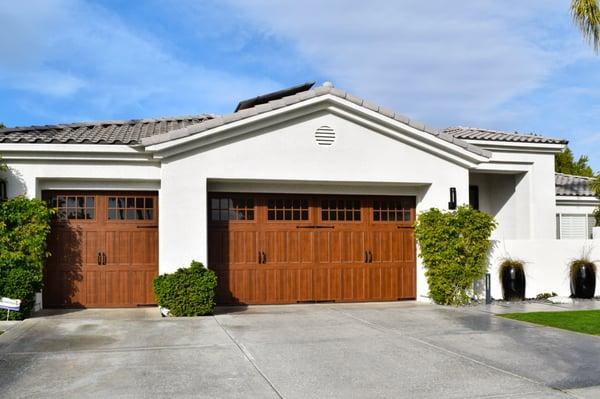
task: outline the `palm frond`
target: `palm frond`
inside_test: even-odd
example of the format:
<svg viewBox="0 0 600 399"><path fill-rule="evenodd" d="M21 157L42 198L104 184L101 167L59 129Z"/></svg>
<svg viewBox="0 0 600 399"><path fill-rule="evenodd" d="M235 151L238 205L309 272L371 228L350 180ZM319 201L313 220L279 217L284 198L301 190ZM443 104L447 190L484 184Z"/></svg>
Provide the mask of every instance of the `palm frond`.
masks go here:
<svg viewBox="0 0 600 399"><path fill-rule="evenodd" d="M600 49L600 8L598 0L572 0L571 5L571 13L574 21L581 31L585 40L593 47L597 53Z"/></svg>

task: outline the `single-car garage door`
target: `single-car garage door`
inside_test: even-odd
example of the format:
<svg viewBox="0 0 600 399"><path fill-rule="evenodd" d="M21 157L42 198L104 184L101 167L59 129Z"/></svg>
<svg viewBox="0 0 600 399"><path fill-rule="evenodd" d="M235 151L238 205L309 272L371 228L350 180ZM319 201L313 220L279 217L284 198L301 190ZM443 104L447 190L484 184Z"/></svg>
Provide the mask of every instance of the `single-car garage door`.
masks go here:
<svg viewBox="0 0 600 399"><path fill-rule="evenodd" d="M267 304L321 301L371 301L409 299L416 298L416 267L413 225L415 216L415 197L322 196L209 193L209 265L218 275L218 302L226 304Z"/></svg>
<svg viewBox="0 0 600 399"><path fill-rule="evenodd" d="M43 198L58 210L53 222L49 243L50 256L45 267L43 297L44 307L129 307L155 303L151 282L158 272L158 197L156 192L107 192L43 191Z"/></svg>

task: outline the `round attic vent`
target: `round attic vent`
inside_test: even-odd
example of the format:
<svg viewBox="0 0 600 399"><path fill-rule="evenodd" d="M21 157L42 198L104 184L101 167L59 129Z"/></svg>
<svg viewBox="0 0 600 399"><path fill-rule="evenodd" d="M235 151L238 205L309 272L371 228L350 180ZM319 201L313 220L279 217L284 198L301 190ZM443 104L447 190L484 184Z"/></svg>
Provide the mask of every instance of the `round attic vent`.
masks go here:
<svg viewBox="0 0 600 399"><path fill-rule="evenodd" d="M315 132L315 140L318 145L325 146L329 146L333 144L336 138L334 129L328 126L322 126L317 128Z"/></svg>

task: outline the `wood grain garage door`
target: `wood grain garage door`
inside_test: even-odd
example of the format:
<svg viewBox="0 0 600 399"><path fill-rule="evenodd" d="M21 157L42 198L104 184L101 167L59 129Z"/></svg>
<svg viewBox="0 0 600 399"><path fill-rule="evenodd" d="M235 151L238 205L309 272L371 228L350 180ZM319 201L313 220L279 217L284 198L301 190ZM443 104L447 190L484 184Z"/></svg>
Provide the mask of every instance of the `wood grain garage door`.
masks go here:
<svg viewBox="0 0 600 399"><path fill-rule="evenodd" d="M44 273L43 307L128 307L155 303L151 282L158 272L158 195L154 192L98 192L44 191L43 196L57 211L49 240L50 255Z"/></svg>
<svg viewBox="0 0 600 399"><path fill-rule="evenodd" d="M217 272L219 279L218 302L233 304L269 304L320 301L376 301L416 298L416 265L413 226L415 215L415 197L304 196L212 193L209 198L209 267Z"/></svg>

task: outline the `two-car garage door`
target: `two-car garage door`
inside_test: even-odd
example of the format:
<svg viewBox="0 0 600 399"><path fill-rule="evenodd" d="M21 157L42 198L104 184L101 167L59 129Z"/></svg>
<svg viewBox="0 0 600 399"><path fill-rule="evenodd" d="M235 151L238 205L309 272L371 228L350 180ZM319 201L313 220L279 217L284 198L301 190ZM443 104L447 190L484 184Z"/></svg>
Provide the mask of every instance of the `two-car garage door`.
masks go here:
<svg viewBox="0 0 600 399"><path fill-rule="evenodd" d="M415 215L415 197L394 197L234 194L210 193L209 198L209 267L217 273L219 280L218 302L234 304L266 304L320 301L366 301L411 299L416 297L416 268L413 226Z"/></svg>

